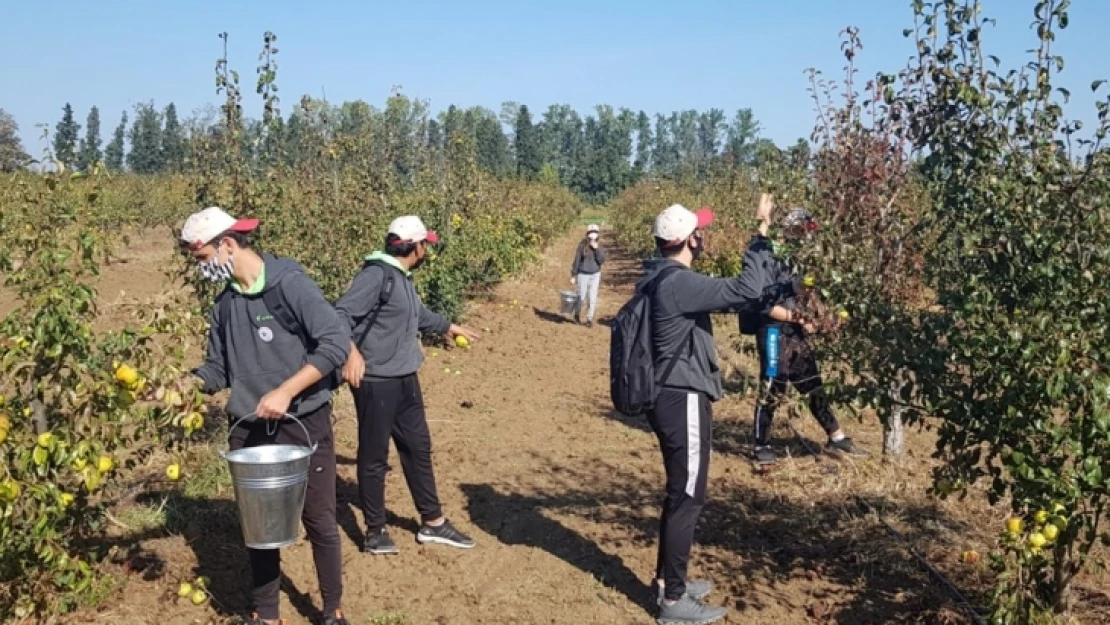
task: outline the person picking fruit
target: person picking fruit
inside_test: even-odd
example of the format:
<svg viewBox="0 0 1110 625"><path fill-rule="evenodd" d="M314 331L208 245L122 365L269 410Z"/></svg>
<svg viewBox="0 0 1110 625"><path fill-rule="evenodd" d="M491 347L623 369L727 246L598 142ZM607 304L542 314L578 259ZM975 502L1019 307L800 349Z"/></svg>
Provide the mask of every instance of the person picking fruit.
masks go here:
<svg viewBox="0 0 1110 625"><path fill-rule="evenodd" d="M571 269L571 283L577 285L579 297L575 307L574 316L575 322L581 324L580 314L583 303L587 303L587 316L586 327L592 327L597 305L600 284L601 268L606 259L606 249L600 245L600 227L596 224L589 224L587 228L586 238L581 241L577 247Z"/></svg>
<svg viewBox="0 0 1110 625"><path fill-rule="evenodd" d="M318 287L295 260L257 252L247 238L259 225L256 219L235 219L218 207L209 207L188 217L180 234L181 246L196 264L202 278L225 287L211 310L206 360L193 371L194 382L208 395L231 388L225 411L238 425L229 432L229 447L234 450L266 444L317 445L311 461L302 521L312 547L323 605L323 625L349 625L340 608L343 588L341 544L336 515L336 462L331 417L333 392L324 378L346 362L350 342L348 329ZM280 557L278 549L248 549L255 611L247 622L251 625L279 623ZM280 296L311 340L310 349L298 334L285 329L265 303L273 295ZM297 418L304 427L282 417L288 414Z"/></svg>
<svg viewBox="0 0 1110 625"><path fill-rule="evenodd" d="M653 231L659 257L645 262L645 275L636 285L637 294L646 296L650 313L642 322L650 325L651 356L657 393L645 415L658 439L666 474L665 495L661 514L659 550L654 582L657 588L658 620L662 623L713 623L725 617L728 609L702 603L713 587L706 580L688 580L686 574L696 526L705 503L711 450L712 404L722 397L723 391L710 317L710 312L733 312L761 306L760 299L778 298L778 293L763 294L747 274L732 278L713 278L691 270L692 263L704 250L703 232L713 221L713 212L707 208L694 212L676 203L662 211L655 220ZM620 380L633 363L621 363L622 371L610 373ZM613 326L623 328L622 317L628 309L623 307Z"/></svg>
<svg viewBox="0 0 1110 625"><path fill-rule="evenodd" d="M797 304L796 297L792 295L772 302L762 310L740 314L740 329L742 334L755 336L760 360L760 379L766 389L757 403L754 415L754 458L757 463L767 465L776 462L776 456L770 445L770 433L775 409L790 384L807 397L809 409L829 437L825 448L830 452L866 455L843 431L830 407L816 359L808 337L818 331L816 325L804 315ZM742 272L758 282L760 290L781 290L781 285L799 282L798 273L789 260L776 257L773 244L768 235L772 221L773 198L766 193L761 196L757 214L760 225L744 255ZM802 245L808 240L818 224L808 211L795 207L782 221L783 237L790 246ZM815 284L811 277L802 278L803 289L811 289Z"/></svg>
<svg viewBox="0 0 1110 625"><path fill-rule="evenodd" d="M408 487L422 521L416 541L465 548L474 547L474 541L454 527L444 515L438 498L431 456L431 441L418 374L424 359L419 333L443 335L464 347L480 337L475 331L452 323L447 318L424 307L412 281L412 272L426 262L429 244L438 243L438 234L428 230L418 216L401 216L390 223L383 250L367 255L362 269L336 304L336 310L355 338L351 342L350 353L342 371L354 397L358 422L357 472L361 504L368 530L361 550L371 554L394 554L399 551L386 530L385 486L390 440L395 441Z"/></svg>

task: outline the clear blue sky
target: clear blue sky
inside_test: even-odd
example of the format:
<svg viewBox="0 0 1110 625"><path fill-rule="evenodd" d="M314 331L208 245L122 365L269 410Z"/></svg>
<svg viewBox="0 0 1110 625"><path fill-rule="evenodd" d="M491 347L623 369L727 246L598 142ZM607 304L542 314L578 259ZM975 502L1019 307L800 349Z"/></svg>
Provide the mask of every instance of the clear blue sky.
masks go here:
<svg viewBox="0 0 1110 625"><path fill-rule="evenodd" d="M379 2L266 2L66 0L59 2L12 1L4 9L0 32L0 106L17 118L26 149L36 157L42 152L36 123L57 123L64 103L70 101L82 126L90 105L100 106L102 139L107 143L122 111L150 99L160 108L173 100L183 117L207 103L216 102L213 67L221 49L217 32L229 32L231 64L242 76L248 114L257 118L261 110L254 92L255 68L264 30L278 34L281 109L287 115L304 93L336 102L360 98L380 107L396 84L408 95L428 100L436 112L452 104L485 106L499 112L502 101L519 101L539 113L551 103L566 103L583 112L602 102L652 112L720 107L730 115L738 108L750 107L763 127L763 135L783 145L810 134L813 117L803 69L813 66L834 77L842 66L837 33L846 25L860 26L865 48L860 59L861 76L901 68L912 49L900 31L913 23L909 0L593 0L524 3L490 0ZM1073 92L1069 115L1094 120L1090 81L1110 75L1110 0L1077 0L1071 10L1071 26L1061 34L1056 49L1068 62L1059 83ZM1029 29L1034 0L983 0L985 14L999 21L986 35L987 50L1003 58L1004 66L1018 66L1037 41Z"/></svg>

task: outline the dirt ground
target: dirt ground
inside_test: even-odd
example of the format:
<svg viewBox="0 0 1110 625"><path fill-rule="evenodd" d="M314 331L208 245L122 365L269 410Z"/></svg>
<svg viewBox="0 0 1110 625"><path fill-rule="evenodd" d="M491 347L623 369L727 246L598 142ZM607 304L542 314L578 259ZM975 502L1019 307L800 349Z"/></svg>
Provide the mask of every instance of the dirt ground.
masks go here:
<svg viewBox="0 0 1110 625"><path fill-rule="evenodd" d="M387 485L392 535L401 548L398 556L361 555L362 519L356 508L355 421L346 391L337 404L338 489L345 564L345 611L354 625L579 624L638 624L654 622L649 581L653 573L663 476L657 443L644 422L613 416L608 397L608 319L628 297L639 267L615 250L603 276L599 325L587 330L558 315L557 290L568 288L568 265L576 238L568 237L553 247L532 274L502 285L492 300L473 304L466 323L485 334L470 350L430 349L422 372L440 496L448 516L479 543L470 551L416 544L417 516L394 453ZM753 400L737 391L715 406L714 451L709 478L709 501L700 523L690 573L713 580L717 590L707 600L732 609L726 623L881 625L887 623L971 623L951 593L931 579L908 551L913 545L975 602L985 602L987 553L1008 511L973 501L938 501L926 496L933 445L929 432L908 432L909 457L895 466L879 462L881 432L873 417L859 422L841 412L845 428L876 456L860 460L810 456L805 446L822 447L824 434L804 409L796 419L780 413L776 425L777 445L791 454L771 475L755 475L747 458ZM180 624L231 622L246 610L248 573L231 494L201 499L178 495L169 502L181 519L173 528L120 537L120 544L131 547L116 572L120 582L100 606L76 613L69 622ZM283 616L292 624L314 622L320 602L309 545L305 542L284 550ZM104 278L107 291L154 291L160 275L153 266L169 257L136 249L122 273ZM735 323L723 318L717 334L732 390L738 391L754 371L750 357L736 351ZM1088 578L1080 595L1084 623L1110 621L1103 579ZM176 599L177 584L198 574L212 578L213 602L198 608ZM858 501L864 500L909 539L895 539ZM979 564L961 563L958 554L972 548L983 554Z"/></svg>

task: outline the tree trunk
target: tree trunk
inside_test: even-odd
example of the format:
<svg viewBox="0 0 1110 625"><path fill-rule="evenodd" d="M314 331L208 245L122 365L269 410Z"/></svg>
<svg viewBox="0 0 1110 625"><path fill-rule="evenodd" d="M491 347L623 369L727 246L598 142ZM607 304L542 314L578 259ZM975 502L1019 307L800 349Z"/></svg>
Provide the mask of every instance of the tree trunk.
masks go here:
<svg viewBox="0 0 1110 625"><path fill-rule="evenodd" d="M892 399L890 411L883 423L883 456L890 458L900 457L904 451L904 430L903 417L904 407L899 404L901 389L906 383L899 374L890 386L890 395Z"/></svg>

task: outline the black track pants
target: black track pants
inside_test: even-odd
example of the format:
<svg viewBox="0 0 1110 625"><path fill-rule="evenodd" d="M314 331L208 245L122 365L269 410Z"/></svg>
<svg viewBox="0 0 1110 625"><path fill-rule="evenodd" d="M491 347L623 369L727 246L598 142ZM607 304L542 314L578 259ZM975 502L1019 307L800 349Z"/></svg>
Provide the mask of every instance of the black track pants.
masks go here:
<svg viewBox="0 0 1110 625"><path fill-rule="evenodd" d="M686 572L697 523L705 503L712 434L711 430L712 412L711 402L704 394L671 390L662 390L648 418L657 437L663 457L666 476L666 486L660 525L660 540L656 576L665 580L666 599L677 599L685 593Z"/></svg>
<svg viewBox="0 0 1110 625"><path fill-rule="evenodd" d="M432 462L431 438L427 423L421 389L417 374L403 377L376 381L363 380L358 389L352 389L358 418L359 443L357 457L359 492L366 523L371 531L386 525L385 490L385 477L388 470L389 441L393 440L397 448L406 482L419 514L424 522L434 520L443 515L438 497Z"/></svg>

